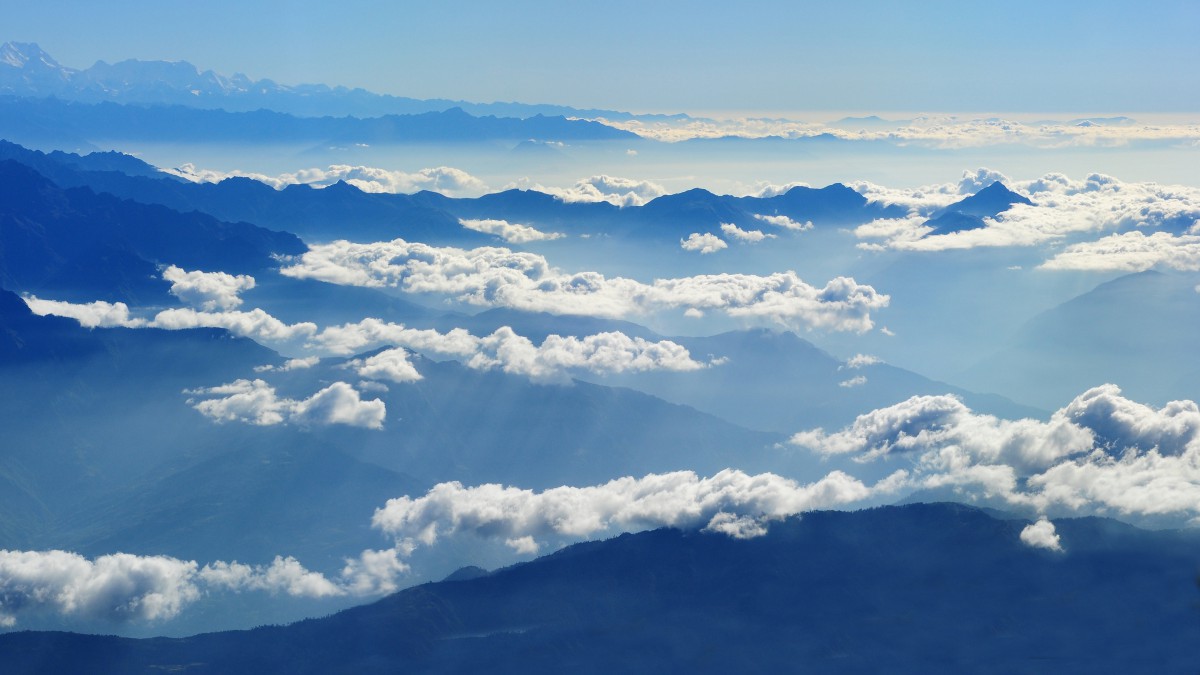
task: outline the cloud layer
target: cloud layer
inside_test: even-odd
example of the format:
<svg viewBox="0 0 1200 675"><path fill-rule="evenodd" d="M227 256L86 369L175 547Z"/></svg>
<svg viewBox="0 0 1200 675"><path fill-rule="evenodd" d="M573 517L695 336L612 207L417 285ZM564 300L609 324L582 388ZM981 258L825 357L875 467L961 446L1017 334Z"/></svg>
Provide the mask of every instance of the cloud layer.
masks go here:
<svg viewBox="0 0 1200 675"><path fill-rule="evenodd" d="M328 328L313 338L312 345L335 353L348 354L383 345L400 345L362 361L354 361L350 364L360 376L400 382L420 379L403 348L458 359L471 368L482 370L499 369L507 373L527 376L536 381L568 381L570 371L579 370L599 374L660 370L689 371L705 368L719 363L694 361L686 348L667 340L655 342L617 332L608 332L583 337L550 335L539 346L505 326L484 337L477 337L462 329L454 329L446 333L428 329L414 329L369 317L361 321Z"/></svg>
<svg viewBox="0 0 1200 675"><path fill-rule="evenodd" d="M617 529L643 529L659 527L701 527L742 538L763 535L767 521L814 509L831 507L860 501L876 493L890 492L900 476L890 478L870 487L845 474L835 471L815 483L804 484L769 473L750 475L728 468L707 479L688 471L621 478L598 486L580 487L565 486L538 492L493 484L465 487L458 482L441 483L419 498L394 498L374 513L373 524L405 546L432 545L441 537L465 532L481 537L501 539L520 552L536 551L540 540L555 537L583 538Z"/></svg>
<svg viewBox="0 0 1200 675"><path fill-rule="evenodd" d="M242 303L240 292L254 288L256 283L254 277L247 275L232 275L222 272L186 271L172 264L162 271L162 279L171 282L170 292L186 304L208 311L225 310L234 309Z"/></svg>
<svg viewBox="0 0 1200 675"><path fill-rule="evenodd" d="M397 577L408 569L394 550L365 551L356 558L347 559L340 576L332 580L317 572L306 570L295 558L278 556L267 566L218 561L201 567L197 563L164 556L142 556L123 553L104 555L90 560L78 554L59 550L41 551L0 551L0 626L14 626L20 616L53 614L64 618L115 623L171 619L207 593L256 591L312 598L352 595L367 596L395 591Z"/></svg>
<svg viewBox="0 0 1200 675"><path fill-rule="evenodd" d="M670 308L725 311L729 316L755 318L790 328L864 332L873 326L871 312L887 306L889 297L848 277L836 277L820 288L808 284L791 271L768 275L722 274L656 280L649 284L622 277L609 278L597 272L566 273L553 267L540 255L495 247L464 249L432 246L400 240L363 244L339 241L313 247L280 272L286 275L348 285L397 288L406 292L440 294L476 306L513 308L527 311L587 315L614 318L637 315Z"/></svg>
<svg viewBox="0 0 1200 675"><path fill-rule="evenodd" d="M467 219L460 219L459 224L468 229L494 235L506 242L518 244L547 240L559 239L566 236L560 233L544 233L532 227L503 220L479 219L475 220Z"/></svg>
<svg viewBox="0 0 1200 675"><path fill-rule="evenodd" d="M304 184L322 188L343 181L365 192L376 193L413 193L424 190L434 191L452 197L475 197L486 193L489 187L481 180L464 171L450 167L427 168L411 173L364 166L332 165L325 169L313 168L273 176L259 173L238 171L221 171L197 168L191 164L162 171L195 182L215 183L233 177L251 178L279 190L289 185Z"/></svg>
<svg viewBox="0 0 1200 675"><path fill-rule="evenodd" d="M279 397L275 389L261 379L250 380L240 379L233 382L213 387L190 390L184 392L200 399L192 398L187 401L199 412L219 423L234 421L262 426L271 426L285 423L308 427L336 424L374 429L381 429L386 416L386 408L382 399L362 400L357 390L345 382L335 382L307 398L300 400Z"/></svg>
<svg viewBox="0 0 1200 675"><path fill-rule="evenodd" d="M1044 422L1030 419L1011 421L975 413L953 396L919 396L860 416L850 425L831 434L819 429L798 433L790 441L824 455L848 455L863 463L884 461L900 456L914 469L907 482L910 489L952 489L967 499L991 499L1045 513L1180 518L1200 523L1200 409L1194 401L1174 401L1158 410L1123 397L1118 387L1110 384L1087 390Z"/></svg>
<svg viewBox="0 0 1200 675"><path fill-rule="evenodd" d="M961 183L929 186L910 191L894 190L860 182L852 186L870 199L908 207L911 211L907 217L876 220L854 229L857 237L868 240L859 248L934 251L983 247L1028 246L1117 232L1098 241L1073 245L1043 266L1048 269L1140 270L1157 265L1195 270L1198 245L1195 236L1180 234L1189 231L1194 235L1200 218L1200 189L1147 182L1127 182L1101 174L1091 174L1078 181L1054 172L1034 180L1012 181L997 173L982 168L974 174L966 173ZM934 235L924 223L934 211L996 180L1003 180L1010 189L1031 199L1033 205L1017 204L993 218L984 218L985 228Z"/></svg>

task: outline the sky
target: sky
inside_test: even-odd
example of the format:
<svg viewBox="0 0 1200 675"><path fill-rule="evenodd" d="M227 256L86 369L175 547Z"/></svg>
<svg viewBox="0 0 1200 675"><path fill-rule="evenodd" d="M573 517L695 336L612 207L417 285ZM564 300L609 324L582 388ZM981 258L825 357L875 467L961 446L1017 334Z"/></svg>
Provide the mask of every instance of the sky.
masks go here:
<svg viewBox="0 0 1200 675"><path fill-rule="evenodd" d="M314 2L290 0L182 2L175 0L114 0L107 2L47 0L36 3L9 3L0 11L1 41L36 42L66 66L84 68L97 60L150 59L183 60L227 74L239 72L284 83L339 84L418 98L448 98L482 102L505 100L651 112L763 111L895 111L1131 113L1200 111L1200 3L1189 0L1146 2L1077 1L949 2L816 2L545 1L432 3Z"/></svg>

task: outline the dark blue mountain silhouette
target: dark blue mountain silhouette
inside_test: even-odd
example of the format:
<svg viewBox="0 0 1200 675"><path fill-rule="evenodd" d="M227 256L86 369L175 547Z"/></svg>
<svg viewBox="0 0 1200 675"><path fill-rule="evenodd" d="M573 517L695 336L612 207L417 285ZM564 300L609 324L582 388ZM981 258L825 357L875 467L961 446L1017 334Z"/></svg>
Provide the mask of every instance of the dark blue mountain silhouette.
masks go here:
<svg viewBox="0 0 1200 675"><path fill-rule="evenodd" d="M1000 182L996 181L974 194L935 212L925 225L935 228L929 235L937 235L976 229L985 227L984 218L993 218L1017 204L1033 204L1029 199L1010 190Z"/></svg>
<svg viewBox="0 0 1200 675"><path fill-rule="evenodd" d="M873 672L918 673L941 672L1188 672L1195 664L1197 535L1189 531L1150 532L1095 517L1056 522L1066 553L1030 548L1018 540L1025 521L1000 519L973 508L943 502L849 512L815 512L773 523L767 536L743 541L712 533L663 529L573 546L537 560L487 574L414 587L372 604L287 626L168 639L136 640L62 633L11 633L0 637L0 651L10 672L135 672L179 668L198 673L457 672Z"/></svg>
<svg viewBox="0 0 1200 675"><path fill-rule="evenodd" d="M835 184L819 189L797 187L771 198L720 196L701 189L660 197L640 207L619 208L609 203L566 203L548 194L525 190L509 190L474 198L452 198L427 191L412 195L364 193L346 184L318 190L307 186L292 186L280 191L248 178L231 178L216 184L191 184L168 177L156 180L145 176L147 168L133 163L131 168L137 175L92 170L86 160L69 155L47 155L0 141L0 157L27 163L64 185L84 185L128 199L165 205L178 211L199 210L225 220L246 221L291 232L316 240L344 238L360 241L388 240L398 237L430 243L493 244L496 238L460 227L458 218L501 218L551 231L592 233L597 232L675 244L690 232L710 232L721 236L720 224L730 222L749 229L772 229L754 215L783 215L802 223L811 221L818 226L844 226L904 215L902 207L872 202L845 185Z"/></svg>

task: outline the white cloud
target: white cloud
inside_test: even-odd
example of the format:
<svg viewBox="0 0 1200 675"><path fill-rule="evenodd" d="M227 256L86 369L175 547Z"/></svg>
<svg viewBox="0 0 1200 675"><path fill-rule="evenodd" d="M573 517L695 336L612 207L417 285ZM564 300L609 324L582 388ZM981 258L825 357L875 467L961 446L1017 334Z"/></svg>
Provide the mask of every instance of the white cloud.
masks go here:
<svg viewBox="0 0 1200 675"><path fill-rule="evenodd" d="M414 382L423 378L408 358L408 353L402 348L391 348L366 358L353 360L347 363L347 367L352 367L360 377L377 380L385 380L397 383Z"/></svg>
<svg viewBox="0 0 1200 675"><path fill-rule="evenodd" d="M260 342L285 342L307 338L316 333L317 325L308 322L287 325L259 308L248 311L233 310L218 312L199 311L192 308L172 308L160 311L151 321L131 316L128 306L121 302L113 303L98 301L87 303L74 303L39 299L34 296L24 296L24 300L34 314L59 316L76 319L85 327L159 328L169 330L179 330L197 328L223 328L238 336L250 338Z"/></svg>
<svg viewBox="0 0 1200 675"><path fill-rule="evenodd" d="M238 293L255 287L255 279L248 275L232 275L222 272L186 271L176 266L172 265L162 270L162 279L171 282L170 292L186 304L208 311L225 310L233 309L243 303Z"/></svg>
<svg viewBox="0 0 1200 675"><path fill-rule="evenodd" d="M845 362L845 367L851 369L859 369L865 367L882 363L882 360L876 356L860 353L853 356Z"/></svg>
<svg viewBox="0 0 1200 675"><path fill-rule="evenodd" d="M772 184L761 180L749 194L756 197L763 198L769 198L785 194L795 187L812 187L809 183L796 181L783 184Z"/></svg>
<svg viewBox="0 0 1200 675"><path fill-rule="evenodd" d="M369 318L359 322L328 328L313 338L312 346L347 354L368 347L388 344L458 359L471 368L483 370L496 368L508 373L524 375L538 381L569 381L570 370L581 370L601 374L656 370L687 371L701 369L717 363L704 363L693 360L686 348L667 340L654 342L616 332L602 333L583 337L550 335L539 346L506 326L481 339L459 328L444 334L433 330L410 329L400 325ZM388 350L361 362L357 360L349 363L360 376L399 382L411 381L420 377L402 351Z"/></svg>
<svg viewBox="0 0 1200 675"><path fill-rule="evenodd" d="M859 416L851 425L830 435L819 429L795 434L791 442L825 454L851 453L860 462L878 461L903 453L914 468L907 485L915 489L954 488L964 499L997 498L1011 505L1058 513L1197 518L1200 514L1200 408L1192 401L1175 401L1157 409L1126 399L1114 384L1089 389L1043 422L1030 419L1010 421L972 412L953 396L921 396Z"/></svg>
<svg viewBox="0 0 1200 675"><path fill-rule="evenodd" d="M866 376L862 375L858 375L849 379L839 382L839 387L847 388L851 388L864 385L868 380Z"/></svg>
<svg viewBox="0 0 1200 675"><path fill-rule="evenodd" d="M567 273L552 267L543 256L491 246L468 250L449 247L436 247L399 240L361 245L344 241L315 246L281 271L285 275L367 287L395 287L407 292L443 294L468 304L533 311L618 318L672 308L705 310L720 309L732 316L758 318L792 328L865 331L874 326L869 313L887 306L890 298L847 277L836 277L820 289L806 283L791 271L769 275L721 274L657 280L650 284L622 277L608 278L596 272Z"/></svg>
<svg viewBox="0 0 1200 675"><path fill-rule="evenodd" d="M123 302L110 303L103 301L97 301L79 304L62 301L44 300L31 295L24 295L23 300L33 313L42 316L51 315L75 319L83 326L88 328L105 327L136 327L145 325L145 320L131 317L129 307Z"/></svg>
<svg viewBox="0 0 1200 675"><path fill-rule="evenodd" d="M961 197L958 191L973 189L998 175L982 168L974 174L968 174L958 186L934 186L921 189L922 199L908 197L909 215L903 218L881 219L855 228L858 238L884 240L859 246L868 249L890 248L902 250L935 251L981 247L1030 246L1059 241L1067 237L1134 228L1153 230L1164 227L1179 231L1195 227L1200 220L1200 189L1147 182L1126 182L1101 174L1091 174L1077 181L1060 174L1047 174L1035 180L1006 183L1012 190L1031 199L1034 204L1017 204L993 218L983 218L984 228L929 236L930 229L923 224L933 207L947 205L946 196ZM1133 269L1155 264L1195 266L1196 242L1189 236L1173 237L1163 234L1140 237L1134 232L1088 244L1078 244L1048 264L1048 268L1097 269ZM888 194L885 189L870 185L863 193L876 199ZM892 194L894 204L904 200Z"/></svg>
<svg viewBox="0 0 1200 675"><path fill-rule="evenodd" d="M320 359L316 356L311 356L307 357L290 359L280 366L275 366L267 365L255 367L254 371L259 373L268 372L287 372L311 368L319 363Z"/></svg>
<svg viewBox="0 0 1200 675"><path fill-rule="evenodd" d="M697 251L702 254L710 254L726 248L728 246L726 242L715 235L708 233L692 233L685 239L680 239L680 247L688 251Z"/></svg>
<svg viewBox="0 0 1200 675"><path fill-rule="evenodd" d="M813 228L813 223L809 221L801 223L783 215L770 215L754 214L754 218L773 226L792 231L805 231Z"/></svg>
<svg viewBox="0 0 1200 675"><path fill-rule="evenodd" d="M821 429L798 433L792 437L791 443L807 447L821 454L855 454L864 461L891 454L917 454L946 447L959 448L971 456L992 462L1003 462L1024 467L1044 467L1065 456L1086 451L1092 447L1093 436L1071 422L1064 411L1059 411L1046 423L1030 419L1011 421L974 413L954 395L914 396L900 403L860 415L849 427L828 435Z"/></svg>
<svg viewBox="0 0 1200 675"><path fill-rule="evenodd" d="M620 207L640 206L666 193L665 187L653 182L605 175L597 175L577 181L573 186L566 188L547 186L526 181L510 184L509 188L531 189L553 196L566 203L583 202L587 203L607 202Z"/></svg>
<svg viewBox="0 0 1200 675"><path fill-rule="evenodd" d="M731 223L722 223L720 227L723 233L727 236L737 240L752 243L757 243L769 238L776 238L775 234L766 234L758 230L744 230Z"/></svg>
<svg viewBox="0 0 1200 675"><path fill-rule="evenodd" d="M118 622L122 621L167 619L176 616L182 608L199 597L199 591L192 581L197 569L196 563L160 556L138 556L120 553L88 560L77 554L59 550L47 551L18 551L2 550L0 554L0 623L12 626L20 613L50 611L61 615Z"/></svg>
<svg viewBox="0 0 1200 675"><path fill-rule="evenodd" d="M769 521L810 510L859 502L877 493L892 491L904 474L898 473L871 488L843 473L833 472L815 483L803 484L769 473L751 475L727 468L708 479L689 471L620 478L601 485L585 487L564 486L539 492L494 484L466 487L456 482L438 484L421 497L392 499L374 513L373 524L408 548L436 543L440 537L466 532L477 536L502 539L519 551L534 551L538 540L553 537L583 538L616 529L702 526L734 536L751 537L763 534Z"/></svg>
<svg viewBox="0 0 1200 675"><path fill-rule="evenodd" d="M1200 124L1147 124L1141 123L1080 125L1068 120L1026 122L994 118L967 118L950 115L923 115L885 128L875 129L855 129L815 122L775 118L700 119L647 121L643 120L603 120L606 124L627 130L644 137L667 142L676 142L699 138L715 139L724 137L802 139L823 136L849 141L888 142L905 146L915 145L940 148L963 148L1019 145L1038 148L1093 147L1114 147L1140 141L1200 142Z"/></svg>
<svg viewBox="0 0 1200 675"><path fill-rule="evenodd" d="M1055 551L1062 551L1061 541L1053 523L1043 516L1037 521L1023 528L1020 534L1020 539L1024 544L1036 548L1042 548Z"/></svg>
<svg viewBox="0 0 1200 675"><path fill-rule="evenodd" d="M231 177L244 177L256 180L277 189L296 184L305 184L321 188L343 181L365 192L374 193L412 193L424 190L434 191L452 197L475 197L487 193L488 187L484 182L464 171L450 167L425 168L413 173L364 166L332 165L325 169L313 168L273 176L264 174L234 170L229 172L197 168L191 164L186 164L181 167L163 171L192 181L215 183Z"/></svg>
<svg viewBox="0 0 1200 675"><path fill-rule="evenodd" d="M59 550L39 551L0 551L0 626L13 627L22 615L54 614L63 618L116 623L172 619L203 595L218 592L260 591L312 598L350 595L371 596L395 591L397 577L408 570L395 551L365 551L356 559L348 559L340 577L334 580L304 568L295 558L278 556L268 566L219 561L200 567L198 563L165 556L145 556L121 553L100 556L90 560L76 553Z"/></svg>
<svg viewBox="0 0 1200 675"><path fill-rule="evenodd" d="M183 392L198 397L211 397L201 400L189 399L188 403L204 415L220 423L234 421L263 426L269 426L287 422L304 426L338 424L375 429L381 429L386 413L384 401L377 399L364 401L352 386L344 382L335 382L305 399L297 400L279 397L275 389L261 379L249 380L240 379L233 382L213 387L188 390Z"/></svg>
<svg viewBox="0 0 1200 675"><path fill-rule="evenodd" d="M1200 270L1200 235L1175 235L1164 232L1155 232L1148 235L1140 231L1131 232L1110 235L1095 241L1073 244L1039 266L1041 269L1064 270L1121 271L1137 272L1159 267L1191 271Z"/></svg>
<svg viewBox="0 0 1200 675"><path fill-rule="evenodd" d="M343 591L323 575L306 569L293 557L276 556L272 563L266 566L251 566L236 562L229 563L221 561L207 565L198 571L197 576L211 588L236 591L245 590L258 590L273 593L284 593L297 597L326 597L340 595Z"/></svg>
<svg viewBox="0 0 1200 675"><path fill-rule="evenodd" d="M285 342L307 338L316 332L317 326L309 321L295 324L286 324L259 308L248 311L201 312L191 308L171 308L159 312L152 321L138 325L171 330L176 330L205 327L226 329L238 336L247 337L260 342Z"/></svg>
<svg viewBox="0 0 1200 675"><path fill-rule="evenodd" d="M478 219L480 220L459 219L459 223L465 228L483 233L495 235L506 242L519 244L537 241L560 239L566 235L559 233L545 233L526 225L511 223L505 220Z"/></svg>

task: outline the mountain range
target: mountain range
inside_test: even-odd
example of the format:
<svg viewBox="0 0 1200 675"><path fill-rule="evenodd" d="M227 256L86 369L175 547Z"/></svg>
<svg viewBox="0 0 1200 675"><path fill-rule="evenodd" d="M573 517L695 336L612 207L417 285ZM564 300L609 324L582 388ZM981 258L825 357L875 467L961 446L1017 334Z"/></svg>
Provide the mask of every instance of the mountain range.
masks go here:
<svg viewBox="0 0 1200 675"><path fill-rule="evenodd" d="M566 106L509 102L479 103L441 99L424 100L373 93L365 90L315 84L283 85L267 79L253 80L239 73L227 76L199 68L184 61L150 61L126 60L111 64L101 61L86 69L65 67L36 44L8 42L0 46L0 93L33 98L55 97L62 100L89 103L109 102L176 105L206 109L222 109L234 112L248 112L264 109L305 117L379 117L387 115L411 115L460 108L474 115L523 118L540 115L615 120L687 119L686 115L637 115L613 110L579 109Z"/></svg>
<svg viewBox="0 0 1200 675"><path fill-rule="evenodd" d="M369 605L290 625L172 639L135 640L64 633L11 633L0 636L0 654L12 673L56 672L137 673L181 669L196 673L505 672L869 672L886 663L888 672L1186 672L1193 667L1198 595L1195 563L1200 543L1193 531L1148 532L1104 518L1058 520L1062 551L1034 548L1020 541L1026 522L944 502L854 512L815 512L773 523L765 536L741 540L715 533L662 529L572 546L534 561L494 571L464 569L445 581L411 588Z"/></svg>

